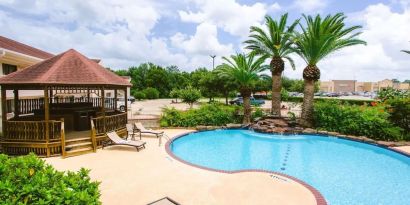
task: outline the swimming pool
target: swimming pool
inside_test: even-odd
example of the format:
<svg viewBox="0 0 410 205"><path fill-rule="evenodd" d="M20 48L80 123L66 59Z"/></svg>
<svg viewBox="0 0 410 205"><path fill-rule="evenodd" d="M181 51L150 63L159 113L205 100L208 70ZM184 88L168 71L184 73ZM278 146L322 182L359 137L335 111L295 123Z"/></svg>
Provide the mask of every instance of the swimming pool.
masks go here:
<svg viewBox="0 0 410 205"><path fill-rule="evenodd" d="M213 169L228 171L235 171L251 169L261 169L269 171L280 172L300 179L316 188L324 197L329 204L336 205L344 205L359 204L368 205L380 204L399 205L410 204L410 158L399 153L373 145L332 137L327 137L315 135L278 135L257 133L247 130L217 130L193 133L178 138L171 142L170 149L175 156L189 163Z"/></svg>

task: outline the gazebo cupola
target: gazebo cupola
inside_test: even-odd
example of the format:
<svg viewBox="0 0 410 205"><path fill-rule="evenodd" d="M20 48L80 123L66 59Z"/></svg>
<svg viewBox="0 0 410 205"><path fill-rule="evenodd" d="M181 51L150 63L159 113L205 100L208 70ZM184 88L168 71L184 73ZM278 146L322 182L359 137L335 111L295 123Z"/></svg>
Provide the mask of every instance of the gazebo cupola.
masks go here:
<svg viewBox="0 0 410 205"><path fill-rule="evenodd" d="M105 137L105 132L113 130L124 132L127 121L127 113L117 110L117 92L124 92L124 102L128 101L127 88L131 86L129 82L73 49L67 51L24 69L0 78L2 109L3 136L0 142L5 152L12 154L25 154L32 151L40 155L49 156L59 154L65 155L73 150L71 144L78 138L87 141L84 137L84 131L87 131L93 152ZM31 99L19 99L19 92L23 90L41 90L44 95ZM113 98L104 98L107 90L115 92ZM14 99L7 99L6 92L14 92ZM127 103L125 103L125 111L127 110Z"/></svg>

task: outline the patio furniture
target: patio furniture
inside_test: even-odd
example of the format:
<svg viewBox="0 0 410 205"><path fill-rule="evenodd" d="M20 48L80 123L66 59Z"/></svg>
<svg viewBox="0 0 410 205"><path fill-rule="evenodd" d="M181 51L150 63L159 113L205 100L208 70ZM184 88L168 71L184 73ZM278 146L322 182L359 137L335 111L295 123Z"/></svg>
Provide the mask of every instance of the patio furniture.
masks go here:
<svg viewBox="0 0 410 205"><path fill-rule="evenodd" d="M141 141L131 141L125 140L118 136L118 134L114 131L107 133L108 138L113 142L108 144L107 143L103 143L103 149L105 146L114 145L122 145L135 147L137 150L138 151L140 150L138 149L145 148L146 143Z"/></svg>
<svg viewBox="0 0 410 205"><path fill-rule="evenodd" d="M126 138L127 140L130 135L131 137L132 138L130 139L135 140L135 133L136 135L134 127L132 124L126 124L127 136Z"/></svg>
<svg viewBox="0 0 410 205"><path fill-rule="evenodd" d="M147 134L155 135L158 139L158 137L162 137L164 134L164 132L162 131L157 131L149 129L147 129L141 124L143 123L137 122L133 125L135 125L135 129L140 133L140 140L142 137L142 133Z"/></svg>
<svg viewBox="0 0 410 205"><path fill-rule="evenodd" d="M152 202L146 205L180 205L180 204L168 197L163 197L165 198L162 198L153 202Z"/></svg>

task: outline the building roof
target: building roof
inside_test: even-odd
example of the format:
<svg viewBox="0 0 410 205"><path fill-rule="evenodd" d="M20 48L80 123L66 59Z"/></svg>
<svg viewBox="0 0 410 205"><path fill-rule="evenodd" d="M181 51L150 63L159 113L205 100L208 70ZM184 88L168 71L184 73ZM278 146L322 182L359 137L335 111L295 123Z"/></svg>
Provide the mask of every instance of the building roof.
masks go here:
<svg viewBox="0 0 410 205"><path fill-rule="evenodd" d="M4 36L0 36L0 48L4 48L5 49L23 54L34 57L42 59L47 59L53 57L54 55L44 51L38 49L19 42L13 40L5 37Z"/></svg>
<svg viewBox="0 0 410 205"><path fill-rule="evenodd" d="M67 51L29 67L15 72L0 78L0 85L69 85L73 86L78 85L97 85L101 86L105 85L120 86L132 86L129 82L90 59L73 49Z"/></svg>

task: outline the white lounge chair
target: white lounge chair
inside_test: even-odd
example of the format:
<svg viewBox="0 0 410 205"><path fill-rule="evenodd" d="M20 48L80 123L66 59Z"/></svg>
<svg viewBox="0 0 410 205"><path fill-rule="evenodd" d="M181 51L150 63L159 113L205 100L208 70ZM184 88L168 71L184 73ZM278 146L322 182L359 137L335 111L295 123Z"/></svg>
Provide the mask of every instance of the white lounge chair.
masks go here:
<svg viewBox="0 0 410 205"><path fill-rule="evenodd" d="M147 129L142 125L143 124L139 122L135 122L135 128L140 134L140 140L142 137L143 132L144 134L148 134L155 135L157 138L160 137L164 136L164 132L162 131L157 131L149 129Z"/></svg>
<svg viewBox="0 0 410 205"><path fill-rule="evenodd" d="M103 149L105 146L114 145L122 145L135 147L137 150L138 151L140 150L138 149L145 148L146 143L138 140L135 141L125 140L118 136L118 134L114 131L107 133L107 135L112 142L108 144L107 143L103 143Z"/></svg>

